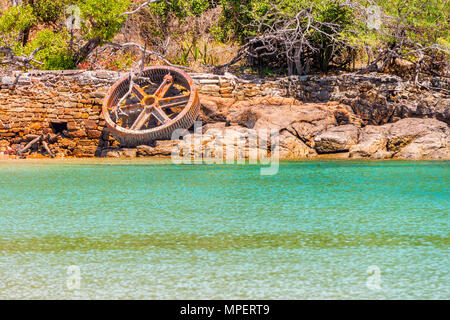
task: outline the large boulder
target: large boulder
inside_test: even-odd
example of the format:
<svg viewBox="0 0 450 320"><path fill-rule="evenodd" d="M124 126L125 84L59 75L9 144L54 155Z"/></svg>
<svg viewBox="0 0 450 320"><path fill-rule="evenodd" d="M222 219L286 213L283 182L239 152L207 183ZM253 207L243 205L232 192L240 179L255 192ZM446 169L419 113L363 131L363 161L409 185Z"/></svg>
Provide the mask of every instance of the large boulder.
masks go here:
<svg viewBox="0 0 450 320"><path fill-rule="evenodd" d="M387 150L395 152L395 158L408 159L445 159L449 158L449 129L446 123L433 119L424 119L406 118L390 125L388 131L388 137Z"/></svg>
<svg viewBox="0 0 450 320"><path fill-rule="evenodd" d="M409 99L405 99L401 103L402 113L402 117L430 118L434 118L438 120L442 121L450 125L450 99L442 97L430 95L423 98L410 96Z"/></svg>
<svg viewBox="0 0 450 320"><path fill-rule="evenodd" d="M217 122L225 122L228 114L234 110L238 109L242 106L234 99L230 98L226 98L216 97L204 95L200 95L201 108L200 109L200 119L204 124L208 123Z"/></svg>
<svg viewBox="0 0 450 320"><path fill-rule="evenodd" d="M279 136L278 143L272 152L277 152L279 159L284 160L307 158L316 156L317 154L314 149L311 148L299 139L293 135L287 130L281 132Z"/></svg>
<svg viewBox="0 0 450 320"><path fill-rule="evenodd" d="M353 145L357 144L360 129L354 125L350 124L348 125L344 125L331 128L322 133L317 135L314 140L315 142L315 148L318 153L332 153L345 152L349 150Z"/></svg>
<svg viewBox="0 0 450 320"><path fill-rule="evenodd" d="M336 102L329 102L324 104L310 103L303 103L300 101L292 98L270 97L257 98L247 101L245 106L229 113L227 117L227 122L258 130L262 130L267 129L279 131L286 130L297 137L309 147L314 147L314 137L328 128L338 125L353 124L360 127L361 122L352 111L350 107Z"/></svg>
<svg viewBox="0 0 450 320"><path fill-rule="evenodd" d="M413 159L450 159L450 138L448 124L435 119L406 118L396 122L377 127L373 126L368 126L362 129L358 143L350 148L350 157L361 158L359 157L382 158Z"/></svg>
<svg viewBox="0 0 450 320"><path fill-rule="evenodd" d="M136 147L136 153L138 157L157 156L164 157L171 156L173 150L175 150L180 142L180 140L159 140L161 141L156 141L156 143L152 146L145 145L141 145Z"/></svg>
<svg viewBox="0 0 450 320"><path fill-rule="evenodd" d="M359 158L370 157L374 157L374 154L378 151L386 151L387 137L386 131L387 131L386 126L378 126L370 125L363 128L360 133L358 143L350 147L349 152L350 157ZM378 153L376 158L384 158L392 156L392 154L382 153Z"/></svg>

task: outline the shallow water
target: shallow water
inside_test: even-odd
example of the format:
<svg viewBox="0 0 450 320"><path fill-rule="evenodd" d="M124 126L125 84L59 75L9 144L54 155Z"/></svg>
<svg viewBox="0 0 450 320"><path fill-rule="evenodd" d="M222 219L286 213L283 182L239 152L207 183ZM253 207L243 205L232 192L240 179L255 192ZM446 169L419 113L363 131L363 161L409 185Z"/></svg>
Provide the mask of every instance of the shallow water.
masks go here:
<svg viewBox="0 0 450 320"><path fill-rule="evenodd" d="M61 162L0 162L0 299L11 298L101 299L105 298L172 299L337 299L450 298L449 254L450 162L397 162L319 161L282 163L278 175L261 177L258 166L222 165L177 165L160 162L102 162L97 160ZM77 266L80 271L79 282L73 282Z"/></svg>

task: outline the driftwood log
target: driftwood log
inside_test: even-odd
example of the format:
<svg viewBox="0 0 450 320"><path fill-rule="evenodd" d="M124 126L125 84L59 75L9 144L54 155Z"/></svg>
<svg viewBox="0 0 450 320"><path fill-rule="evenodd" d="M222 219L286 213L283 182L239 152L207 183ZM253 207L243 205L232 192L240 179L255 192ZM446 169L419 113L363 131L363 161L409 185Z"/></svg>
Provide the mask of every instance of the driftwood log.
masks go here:
<svg viewBox="0 0 450 320"><path fill-rule="evenodd" d="M25 137L29 140L30 139L32 140L27 144L20 150L18 151L18 155L21 156L31 148L34 144L38 144L38 151L39 149L39 143L51 157L55 157L54 153L49 149L48 143L51 143L57 141L59 135L43 134L41 135L28 135Z"/></svg>

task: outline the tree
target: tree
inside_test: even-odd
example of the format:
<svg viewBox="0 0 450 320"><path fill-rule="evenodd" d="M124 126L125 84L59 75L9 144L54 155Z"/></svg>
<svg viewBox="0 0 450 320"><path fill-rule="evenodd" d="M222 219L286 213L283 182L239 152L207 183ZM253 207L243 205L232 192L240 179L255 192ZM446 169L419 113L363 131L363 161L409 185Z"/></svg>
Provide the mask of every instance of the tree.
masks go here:
<svg viewBox="0 0 450 320"><path fill-rule="evenodd" d="M219 67L224 68L245 58L253 65L271 66L275 68L287 69L288 74L307 74L313 68L326 72L332 66L340 68L355 61L358 53L368 52L368 66L360 72L379 71L386 71L398 60L406 61L413 66L416 82L420 73L441 74L448 67L450 2L437 0L295 0L221 0L224 11L220 24L222 28L222 38L233 37L242 43L242 47L235 59ZM368 22L372 19L379 20L377 27L373 27Z"/></svg>
<svg viewBox="0 0 450 320"><path fill-rule="evenodd" d="M308 73L312 65L323 71L327 71L333 58L345 48L351 48L350 43L343 37L344 33L349 31L353 18L353 11L344 1L336 0L325 2L320 1L292 0L261 1L249 0L242 2L234 0L226 0L222 2L226 13L222 22L227 30L241 41L246 56L264 66L273 65L280 68L286 67L289 74L301 74Z"/></svg>
<svg viewBox="0 0 450 320"><path fill-rule="evenodd" d="M0 15L1 50L0 55L4 55L3 64L14 62L15 64L22 63L25 67L38 66L47 69L67 69L74 68L81 62L87 58L89 54L99 46L111 40L119 31L127 16L136 12L150 3L160 2L162 0L153 0L144 2L134 10L126 12L130 7L130 0L82 0L76 1L77 9L74 14L80 14L80 30L68 28L66 19L79 17L69 17L64 10L73 1L65 0L46 0L38 1L30 0L15 4ZM36 36L30 42L28 37L29 30L38 22L44 24L45 28L37 32ZM33 57L27 56L33 53Z"/></svg>

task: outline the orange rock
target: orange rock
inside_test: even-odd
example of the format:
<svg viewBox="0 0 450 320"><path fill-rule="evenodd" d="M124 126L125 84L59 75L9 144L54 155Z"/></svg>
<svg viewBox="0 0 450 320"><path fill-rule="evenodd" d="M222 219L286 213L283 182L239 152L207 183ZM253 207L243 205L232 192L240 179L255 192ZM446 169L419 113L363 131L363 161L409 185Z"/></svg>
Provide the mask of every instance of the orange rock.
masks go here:
<svg viewBox="0 0 450 320"><path fill-rule="evenodd" d="M88 130L87 133L88 138L95 139L96 139L100 138L102 133L100 132L102 131L94 130Z"/></svg>
<svg viewBox="0 0 450 320"><path fill-rule="evenodd" d="M67 125L68 130L76 130L78 127L76 123L77 122L70 121L72 122L68 122Z"/></svg>
<svg viewBox="0 0 450 320"><path fill-rule="evenodd" d="M73 131L69 132L69 137L77 137L81 138L79 137L84 137L86 136L86 132L83 130L76 130L78 131Z"/></svg>
<svg viewBox="0 0 450 320"><path fill-rule="evenodd" d="M41 123L37 122L35 122L30 125L30 129L37 130L41 129L42 127Z"/></svg>

